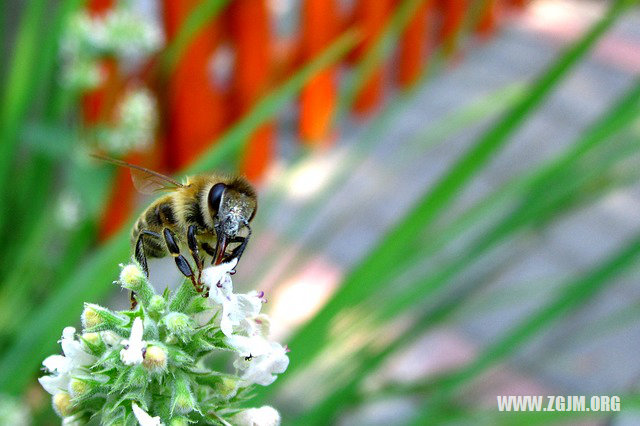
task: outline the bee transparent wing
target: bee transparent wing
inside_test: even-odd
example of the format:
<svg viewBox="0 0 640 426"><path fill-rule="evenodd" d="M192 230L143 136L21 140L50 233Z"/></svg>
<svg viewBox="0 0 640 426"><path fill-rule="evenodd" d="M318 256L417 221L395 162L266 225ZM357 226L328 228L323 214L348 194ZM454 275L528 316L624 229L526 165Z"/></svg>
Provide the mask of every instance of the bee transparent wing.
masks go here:
<svg viewBox="0 0 640 426"><path fill-rule="evenodd" d="M162 174L149 169L120 160L104 156L93 154L91 154L92 157L121 167L125 167L130 170L132 179L134 186L140 193L147 194L151 194L160 191L169 191L184 187L184 185L168 176Z"/></svg>
<svg viewBox="0 0 640 426"><path fill-rule="evenodd" d="M153 173L150 174L151 171L144 171L134 168L130 168L130 171L133 184L137 191L143 194L152 194L161 191L171 191L184 186L180 183L176 182L165 176L163 177L157 176Z"/></svg>

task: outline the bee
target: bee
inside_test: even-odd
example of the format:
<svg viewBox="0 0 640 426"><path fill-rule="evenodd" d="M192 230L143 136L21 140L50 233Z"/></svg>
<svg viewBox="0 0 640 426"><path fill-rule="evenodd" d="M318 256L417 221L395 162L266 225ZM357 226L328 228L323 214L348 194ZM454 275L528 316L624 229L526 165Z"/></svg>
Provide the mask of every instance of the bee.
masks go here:
<svg viewBox="0 0 640 426"><path fill-rule="evenodd" d="M151 194L161 190L169 192L150 204L140 215L131 231L131 245L135 258L147 276L149 275L147 258L161 258L169 255L173 257L178 268L183 275L191 280L198 291L204 290L200 280L205 258L202 252L211 257L211 263L215 265L228 262L234 259L240 259L248 243L251 233L250 223L254 218L257 208L257 198L255 190L244 177L236 175L205 174L187 177L185 183L181 183L167 176L140 166L107 157L91 155L101 160L130 169L134 185L140 193ZM187 248L197 268L197 278L187 258L181 253L181 248Z"/></svg>

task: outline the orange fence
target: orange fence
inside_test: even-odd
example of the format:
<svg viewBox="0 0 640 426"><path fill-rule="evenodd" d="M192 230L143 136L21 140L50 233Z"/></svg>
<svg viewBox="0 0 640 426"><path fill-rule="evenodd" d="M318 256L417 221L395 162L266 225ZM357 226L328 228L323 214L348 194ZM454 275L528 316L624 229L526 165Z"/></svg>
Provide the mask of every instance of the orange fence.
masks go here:
<svg viewBox="0 0 640 426"><path fill-rule="evenodd" d="M363 40L345 60L346 67L362 57L375 42L401 0L355 0L352 10L344 10L341 0L300 0L300 27L296 40L278 40L273 32L273 18L269 12L267 0L231 0L222 14L203 27L190 42L167 82L155 85L162 113L156 148L152 154L131 153L126 159L171 173L187 166L212 144L230 125L249 110L282 76L291 72L290 68L306 62L326 48L336 36L350 26L357 26L364 34ZM464 16L472 0L424 0L400 37L393 68L384 63L375 70L356 97L353 108L358 115L369 114L381 105L388 79L403 87L412 85L424 70L433 47L440 44L449 57L459 52L457 42ZM333 66L315 75L301 91L298 107L298 131L301 143L320 148L329 146L337 130L331 128L338 92L338 66ZM240 171L255 183L259 183L273 161L276 149L275 123L269 122L254 132L238 165ZM125 85L118 75L118 64L107 60L104 65L108 77L100 87L83 98L83 117L87 125L111 119L114 101L122 94ZM135 194L126 171L118 171L111 199L105 211L100 234L105 239L125 223L133 208ZM181 26L201 0L162 0L163 22L167 43L174 39ZM492 35L505 9L525 6L524 0L487 0L475 31L483 38ZM113 0L92 0L88 6L92 13L99 14L112 7ZM223 55L228 67L226 78L214 78L216 55ZM284 57L277 47L285 44L292 46Z"/></svg>

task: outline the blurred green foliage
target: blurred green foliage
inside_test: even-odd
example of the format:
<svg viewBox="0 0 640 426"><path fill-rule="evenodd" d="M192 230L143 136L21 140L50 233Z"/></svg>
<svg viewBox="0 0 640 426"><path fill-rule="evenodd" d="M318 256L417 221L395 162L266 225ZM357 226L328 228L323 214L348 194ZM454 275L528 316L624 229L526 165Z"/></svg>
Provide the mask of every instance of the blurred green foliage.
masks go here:
<svg viewBox="0 0 640 426"><path fill-rule="evenodd" d="M300 407L282 407L286 424L328 424L349 408L384 395L420 396L421 405L414 424L438 421L497 421L493 414L460 405L456 395L489 367L508 358L542 332L597 296L637 262L640 251L640 236L631 236L627 245L610 254L609 258L559 285L560 290L540 308L486 348L472 363L445 375L405 386L389 386L370 396L362 386L392 356L411 345L426 332L458 315L471 315L462 308L487 281L479 279L462 288L453 288L452 281L498 247L545 227L608 194L615 188L637 182L638 171L621 166L639 154L638 133L632 129L640 112L640 81L559 155L525 171L442 225L438 222L457 197L509 142L512 135L529 121L550 94L591 51L602 36L636 2L629 0L612 1L607 14L562 54L532 84L506 87L427 127L406 148L423 153L448 136L484 119L493 123L392 228L347 276L329 302L291 338L290 371L256 396L256 400L277 405L285 391L316 366L318 359L367 330L367 340L331 364L329 391ZM3 65L0 113L0 231L5 255L0 260L0 393L23 395L35 379L41 360L52 351L62 328L75 322L84 301L102 301L111 289L110 277L117 277L118 265L129 257L128 229L106 243L95 247L95 228L109 188L111 174L76 157L78 138L74 117L78 96L58 87L56 53L66 17L83 4L79 0L64 0L51 12L46 1L26 2L9 60ZM196 173L233 164L253 131L290 103L314 74L342 59L361 39L357 29L341 34L328 48L258 102L252 110L226 132L185 174ZM285 237L293 242L314 219L317 208L373 148L378 135L386 131L410 104L412 98L445 63L439 50L417 84L388 103L339 165L329 184L304 206ZM377 65L388 59L398 38L418 6L419 0L405 0L399 5L376 43L355 67L347 81L335 119L340 124L360 88ZM194 11L173 43L166 48L161 62L167 74L197 30L222 10L227 1L205 1ZM87 211L74 229L65 229L52 214L59 195L70 190L80 194ZM473 236L451 258L418 275L418 279L391 292L401 271L419 267L473 229ZM389 322L409 317L409 325L384 345L376 345L375 335ZM282 186L267 189L258 223L266 224L270 212L285 195ZM467 36L486 1L474 1L459 37ZM566 420L567 415L557 413L543 418L533 414L513 420L521 423ZM337 318L356 317L339 337L331 333ZM278 250L256 270L267 272L283 250ZM302 252L288 264L295 269L311 254ZM304 157L290 165L284 181L304 162ZM621 316L631 321L637 320L638 309L630 309ZM608 328L623 323L615 316ZM386 304L376 303L384 295Z"/></svg>

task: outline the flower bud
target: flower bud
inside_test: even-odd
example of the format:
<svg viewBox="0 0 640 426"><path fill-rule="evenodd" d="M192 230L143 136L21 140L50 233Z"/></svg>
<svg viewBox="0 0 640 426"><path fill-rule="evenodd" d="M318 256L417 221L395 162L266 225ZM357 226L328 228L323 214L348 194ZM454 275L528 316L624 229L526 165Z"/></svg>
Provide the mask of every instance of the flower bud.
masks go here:
<svg viewBox="0 0 640 426"><path fill-rule="evenodd" d="M84 328L87 329L95 327L102 324L104 321L95 309L89 305L86 304L81 316L81 320Z"/></svg>
<svg viewBox="0 0 640 426"><path fill-rule="evenodd" d="M156 318L159 318L164 311L166 307L166 302L165 298L159 295L153 295L149 302L148 310L150 314Z"/></svg>
<svg viewBox="0 0 640 426"><path fill-rule="evenodd" d="M101 343L101 339L99 333L91 332L87 333L82 333L82 338L90 344L94 345L98 345Z"/></svg>
<svg viewBox="0 0 640 426"><path fill-rule="evenodd" d="M144 367L151 371L165 370L167 365L167 354L164 349L158 346L150 346L146 348L143 363Z"/></svg>
<svg viewBox="0 0 640 426"><path fill-rule="evenodd" d="M145 274L137 264L129 264L122 268L119 281L123 288L131 290L135 292L135 298L139 301L146 305L148 304L155 293Z"/></svg>
<svg viewBox="0 0 640 426"><path fill-rule="evenodd" d="M107 309L95 304L85 303L85 306L81 318L83 326L86 332L99 331L116 327L120 327L127 323L128 320Z"/></svg>
<svg viewBox="0 0 640 426"><path fill-rule="evenodd" d="M234 396L237 392L239 381L235 379L228 377L222 377L219 387L217 389L221 396L225 398L230 398Z"/></svg>
<svg viewBox="0 0 640 426"><path fill-rule="evenodd" d="M173 417L169 424L171 426L189 426L191 422L187 418L183 417Z"/></svg>
<svg viewBox="0 0 640 426"><path fill-rule="evenodd" d="M165 324L170 332L175 335L179 338L184 341L192 335L194 331L194 327L192 319L187 315L182 313L174 312L170 312L164 319Z"/></svg>
<svg viewBox="0 0 640 426"><path fill-rule="evenodd" d="M66 392L59 392L54 395L52 399L52 404L55 412L61 417L67 417L73 413L73 407L71 403L71 396Z"/></svg>
<svg viewBox="0 0 640 426"><path fill-rule="evenodd" d="M124 288L135 291L139 291L144 284L145 284L147 280L145 274L137 264L128 264L122 268L119 281Z"/></svg>
<svg viewBox="0 0 640 426"><path fill-rule="evenodd" d="M75 415L63 418L62 421L62 426L83 426L87 424L87 421L85 417L82 413L77 413Z"/></svg>
<svg viewBox="0 0 640 426"><path fill-rule="evenodd" d="M82 343L83 350L94 355L100 355L105 351L106 347L99 333L95 332L91 332L87 333L82 333L80 340Z"/></svg>
<svg viewBox="0 0 640 426"><path fill-rule="evenodd" d="M71 395L75 398L80 397L84 395L90 391L90 385L86 381L76 378L72 378L70 382L70 387Z"/></svg>

